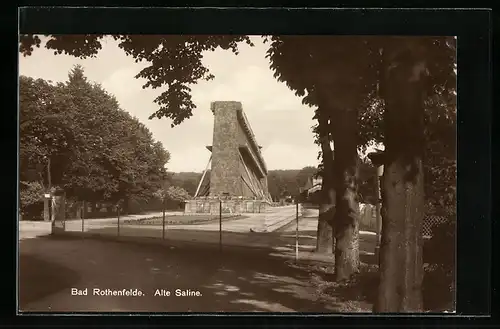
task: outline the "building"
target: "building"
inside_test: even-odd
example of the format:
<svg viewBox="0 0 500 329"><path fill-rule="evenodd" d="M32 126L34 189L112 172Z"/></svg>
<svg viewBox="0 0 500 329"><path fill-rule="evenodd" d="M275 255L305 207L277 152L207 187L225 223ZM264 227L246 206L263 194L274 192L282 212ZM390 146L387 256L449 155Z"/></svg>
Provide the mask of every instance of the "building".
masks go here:
<svg viewBox="0 0 500 329"><path fill-rule="evenodd" d="M267 180L268 171L259 146L240 102L230 101L219 101L211 103L211 109L214 115L213 144L206 147L211 153L210 159L199 183L194 199L186 202L185 213L210 213L219 212L219 200L223 200L223 212L235 213L254 212L263 212L272 201L268 191ZM206 173L210 166L210 176Z"/></svg>

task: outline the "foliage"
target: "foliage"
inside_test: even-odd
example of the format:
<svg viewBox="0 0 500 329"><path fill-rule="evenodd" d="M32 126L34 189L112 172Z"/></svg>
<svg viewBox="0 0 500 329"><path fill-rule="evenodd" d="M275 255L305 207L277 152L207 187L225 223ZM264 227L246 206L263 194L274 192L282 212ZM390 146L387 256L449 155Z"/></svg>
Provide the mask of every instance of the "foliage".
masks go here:
<svg viewBox="0 0 500 329"><path fill-rule="evenodd" d="M334 108L354 106L362 109L361 119L367 126L361 125L360 134L360 146L370 140L379 140L381 134L369 124L374 123L374 118L381 118L371 109L380 107L382 102L378 98L379 91L383 95L384 85L381 81L381 73L385 66L383 52L390 52L394 45L405 41L408 45L406 52L398 53L400 63L404 60L404 56L414 53L427 58L429 74L426 86L429 91L446 93L456 87L456 74L452 74L456 66L455 59L456 40L452 37L416 37L410 38L363 36L265 36L264 41L270 44L267 56L278 80L282 81L309 105L316 106L322 101L322 94L333 94L330 99L333 103L324 110L329 112ZM213 76L201 61L203 52L222 48L238 54L238 43L244 42L252 45L248 36L230 35L226 36L162 35L116 35L120 48L137 61L147 61L150 65L137 74L137 78L144 78L148 81L143 87L159 88L164 86L166 90L154 101L161 107L151 117L167 117L172 119L175 126L190 117L195 106L192 102L189 86L201 80L211 80ZM105 35L49 35L44 45L47 49L53 49L57 55L63 53L82 58L94 57L102 47L101 42ZM34 48L42 45L41 39L34 35L22 35L19 40L20 52L25 56L30 56Z"/></svg>
<svg viewBox="0 0 500 329"><path fill-rule="evenodd" d="M449 215L447 221L433 226L431 239L426 244L426 248L424 248L424 258L427 263L441 267L449 276L453 275L455 267L455 256L456 252L455 248L456 240L456 223L454 215ZM439 253L434 251L439 250Z"/></svg>
<svg viewBox="0 0 500 329"><path fill-rule="evenodd" d="M456 135L457 131L456 122L456 101L454 96L448 97L442 94L435 94L427 100L426 105L425 119L426 127L426 149L424 161L425 181L425 192L428 202L427 206L430 208L447 209L455 212L456 202Z"/></svg>
<svg viewBox="0 0 500 329"><path fill-rule="evenodd" d="M435 209L439 211L445 208L455 208L456 202L456 95L452 94L437 93L429 96L425 102L425 134L426 142L424 164L425 196L428 209ZM359 114L359 151L364 152L369 144L383 142L383 116L384 106L382 101L374 98L374 103L369 107L363 109ZM375 196L374 183L376 171L369 162L361 161L360 172L359 191L362 202L372 202ZM312 127L315 137L315 143L319 145L319 137L318 124ZM321 161L319 172L323 170L322 154L320 150L318 157Z"/></svg>
<svg viewBox="0 0 500 329"><path fill-rule="evenodd" d="M448 214L448 220L443 223L436 225L432 228L432 237L424 244L423 253L424 262L428 263L427 269L424 278L424 295L429 294L429 298L424 298L424 304L427 304L425 308L434 309L450 309L454 310L454 298L456 281L455 280L456 256L456 219L454 214Z"/></svg>
<svg viewBox="0 0 500 329"><path fill-rule="evenodd" d="M74 120L74 108L69 96L62 91L60 85L55 85L41 79L34 79L22 76L19 79L20 123L19 127L20 143L20 179L26 181L41 180L48 184L45 169L50 158L51 164L54 169L55 180L61 179L59 173L63 170L64 160L70 157L74 151L79 137L72 124Z"/></svg>
<svg viewBox="0 0 500 329"><path fill-rule="evenodd" d="M455 208L456 202L456 95L450 94L446 95L442 93L429 96L425 103L425 133L426 143L424 163L425 195L428 208L438 209L449 208ZM382 101L374 98L374 103L370 106L363 109L359 114L359 151L364 152L369 144L374 142L378 143L383 142L383 116L384 106ZM373 191L375 170L370 163L361 162L360 176L364 176L364 171L369 177L360 177L359 187L361 200L371 202L375 195ZM319 145L319 137L318 124L312 127L315 134L315 143ZM317 156L321 161L319 168L321 173L323 167L321 150Z"/></svg>
<svg viewBox="0 0 500 329"><path fill-rule="evenodd" d="M190 195L189 194L186 190L181 187L175 186L171 186L167 187L164 187L158 190L154 193L154 196L160 200L166 200L180 202L190 199Z"/></svg>
<svg viewBox="0 0 500 329"><path fill-rule="evenodd" d="M243 42L252 45L249 36L231 35L114 35L114 39L119 41L119 47L138 62L146 61L150 64L137 74L136 78L143 78L147 80L143 88L157 88L164 87L164 91L154 100L160 107L150 118L159 118L166 117L172 119L172 126L180 124L183 120L192 116L192 111L196 106L192 101L190 85L202 80L210 80L214 77L201 61L203 51L213 51L218 48L229 50L238 55L238 43ZM48 49L53 49L56 55L63 53L82 58L94 57L102 47L101 42L105 35L50 35L44 46ZM20 52L25 56L30 56L34 48L42 46L39 36L29 35L24 35L20 37Z"/></svg>
<svg viewBox="0 0 500 329"><path fill-rule="evenodd" d="M377 173L377 169L366 159L360 160L359 169L359 185L358 190L360 203L364 203L375 204L377 201L377 192L375 188L376 180L378 178Z"/></svg>
<svg viewBox="0 0 500 329"><path fill-rule="evenodd" d="M277 201L283 197L290 196L294 197L299 195L300 189L304 187L308 179L314 176L317 171L315 167L310 166L297 170L292 169L290 170L270 170L268 173L268 189L273 200Z"/></svg>
<svg viewBox="0 0 500 329"><path fill-rule="evenodd" d="M359 125L359 147L363 147L372 140L381 141L383 137L381 120L383 111L383 101L378 97L379 91L383 95L384 85L380 80L384 65L382 53L390 51L401 39L388 37L276 36L267 36L263 39L270 44L267 56L278 80L285 82L297 95L303 97L303 102L312 106L318 105L321 100L320 94L333 92L334 104L324 109L329 112L340 105L353 104L360 108ZM151 117L170 117L174 125L191 116L194 105L191 101L189 85L203 79L208 80L213 78L208 69L201 62L202 53L220 48L230 50L237 55L239 42L251 43L247 36L167 36L161 35L149 36L122 35L114 37L125 52L137 61L147 61L151 64L136 76L146 78L147 82L144 87L158 88L164 86L166 90L155 101L161 106ZM429 59L429 76L427 86L429 91L446 93L455 87L454 63L455 49L455 39L447 37L411 38L407 51L421 54ZM50 35L44 46L49 49L54 49L56 53L63 53L84 58L96 55L101 47L100 42L104 35L86 35L72 36ZM40 47L42 43L37 36L22 36L20 40L20 52L24 55L30 55L33 47Z"/></svg>
<svg viewBox="0 0 500 329"><path fill-rule="evenodd" d="M168 179L171 185L178 186L182 188L187 191L190 196L194 196L196 192L197 187L202 176L202 173L190 172L183 172L173 173L171 172Z"/></svg>
<svg viewBox="0 0 500 329"><path fill-rule="evenodd" d="M91 201L111 201L129 198L144 199L151 197L153 192L160 187L166 176L165 166L169 159L169 155L160 142L154 140L148 129L135 118L119 108L118 102L99 85L88 82L81 67L77 66L70 73L67 83L52 84L40 79L36 80L26 77L20 77L20 175L22 180L48 182L48 165L50 160L51 184L63 187L68 197Z"/></svg>
<svg viewBox="0 0 500 329"><path fill-rule="evenodd" d="M305 186L308 180L316 176L318 169L312 166L308 166L303 168L297 173L296 177L297 185L301 188Z"/></svg>
<svg viewBox="0 0 500 329"><path fill-rule="evenodd" d="M65 182L65 187L74 195L78 195L97 200L117 200L129 197L133 194L135 198L148 197L159 186L165 174L164 166L168 160L169 156L159 143L154 141L151 134L144 125L124 111L120 109L117 100L98 85L87 82L81 67L76 67L70 74L68 82L65 87L67 92L71 95L75 104L82 110L78 112L77 119L79 123L78 128L85 149L76 156L68 176L70 180Z"/></svg>
<svg viewBox="0 0 500 329"><path fill-rule="evenodd" d="M357 108L365 98L375 87L375 73L373 57L374 53L370 43L370 38L363 37L343 36L271 36L266 38L270 45L267 55L271 63L271 68L275 73L275 77L286 84L298 96L303 98L303 103L313 106L325 105L322 111L333 115L332 111L340 109L348 109Z"/></svg>
<svg viewBox="0 0 500 329"><path fill-rule="evenodd" d="M358 151L364 153L369 145L374 144L383 143L383 136L384 138L383 130L384 126L383 125L384 103L379 97L374 94L368 96L366 102L361 105L358 118L358 139L357 143L358 147Z"/></svg>
<svg viewBox="0 0 500 329"><path fill-rule="evenodd" d="M43 209L43 197L45 190L42 184L38 182L30 182L20 181L20 198L19 203L20 212L24 217L24 219L36 219L41 217L41 213Z"/></svg>
<svg viewBox="0 0 500 329"><path fill-rule="evenodd" d="M285 194L294 196L299 194L300 188L305 186L308 179L314 176L317 172L317 168L310 166L297 170L269 170L268 175L268 189L273 199L274 200L278 200ZM190 196L194 196L197 187L202 176L202 173L190 172L180 172L176 173L170 172L168 180L171 185L182 187ZM205 175L209 177L210 171Z"/></svg>
<svg viewBox="0 0 500 329"><path fill-rule="evenodd" d="M381 106L374 101L379 96L387 105L388 95L395 95L399 87L387 72L397 72L400 81L408 81L417 62L426 63L426 80L413 95L424 95L428 97L439 94L448 97L455 86L457 77L454 73L456 40L452 37L417 37L359 36L355 37L337 36L269 36L264 39L270 43L268 57L276 78L284 83L299 96L303 98L303 103L319 108L328 119L339 127L347 123L340 120L343 110L353 110L361 113L356 124L349 124L345 131L350 134L355 130L357 141L347 140L345 152L336 152L337 177L341 177L341 171L353 169L345 166L350 158L351 146L358 147L371 140L378 140L382 135L373 123ZM169 117L175 125L190 117L195 106L192 102L189 85L201 80L214 78L201 61L203 51L212 51L218 47L230 49L236 54L238 42L251 42L247 36L138 36L122 35L114 38L120 41L120 47L137 61L147 60L150 65L136 75L147 80L145 87L157 88L165 86L165 90L155 101L160 107L151 117ZM87 57L97 53L102 35L84 36L50 36L45 47L76 56ZM41 44L34 36L22 36L20 40L20 52L29 56L33 47ZM408 148L407 144L405 149L399 146L393 158L405 159ZM408 107L413 107L407 97L394 111L400 113ZM399 115L405 125L411 125L411 118ZM440 162L439 157L433 157L431 151L427 156L435 159L434 163ZM366 128L358 129L364 119L367 123ZM399 132L405 133L404 125L398 125ZM388 123L384 122L384 133L392 130L387 128ZM408 84L403 84L407 91L413 88ZM278 195L290 190L274 191ZM342 198L344 193L338 193L337 197ZM443 175L439 171L434 176ZM442 161L442 167L448 166ZM340 178L336 183L341 184Z"/></svg>

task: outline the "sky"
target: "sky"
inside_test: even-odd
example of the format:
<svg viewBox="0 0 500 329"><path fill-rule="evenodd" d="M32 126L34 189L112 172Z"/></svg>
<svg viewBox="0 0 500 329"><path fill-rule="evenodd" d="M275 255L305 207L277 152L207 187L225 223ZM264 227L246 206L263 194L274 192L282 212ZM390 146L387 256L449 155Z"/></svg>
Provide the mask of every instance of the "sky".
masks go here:
<svg viewBox="0 0 500 329"><path fill-rule="evenodd" d="M253 36L254 47L241 44L239 54L235 55L228 51L218 50L204 54L203 62L216 77L208 82L204 81L192 86L192 97L197 108L193 110L193 116L172 129L170 119L148 119L149 115L155 112L158 106L152 101L163 91L141 88L146 80L133 78L148 63L136 63L119 48L115 40L107 37L102 43L103 47L97 57L83 60L67 55L54 55L53 51L43 48L37 48L30 57L19 57L19 74L58 82L66 82L70 69L77 64L82 65L88 80L101 84L107 91L115 95L122 109L136 117L149 128L156 140L160 141L172 157L166 167L172 172L191 171L200 172L204 170L211 154L204 146L212 144L213 122L213 115L210 110L210 102L215 101L240 101L256 137L257 143L263 147L262 153L267 165L268 169L300 169L306 166L318 166L318 146L314 144L314 136L311 128L314 124L313 115L314 109L302 104L300 99L283 83L277 81L269 67L269 61L265 57L267 47L258 36Z"/></svg>

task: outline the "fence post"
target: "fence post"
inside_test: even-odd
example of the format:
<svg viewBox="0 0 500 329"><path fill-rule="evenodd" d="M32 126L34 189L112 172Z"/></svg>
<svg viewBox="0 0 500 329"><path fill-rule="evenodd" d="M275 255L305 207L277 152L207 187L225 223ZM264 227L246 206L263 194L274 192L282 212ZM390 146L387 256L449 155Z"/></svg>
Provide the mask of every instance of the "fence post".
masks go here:
<svg viewBox="0 0 500 329"><path fill-rule="evenodd" d="M299 222L299 203L297 199L296 204L296 234L295 253L295 258L296 264L298 261L298 257L299 245L298 240Z"/></svg>
<svg viewBox="0 0 500 329"><path fill-rule="evenodd" d="M82 228L82 234L84 231L84 226L85 210L85 205L86 207L85 201L83 201L83 205L82 209L83 208L81 212Z"/></svg>
<svg viewBox="0 0 500 329"><path fill-rule="evenodd" d="M51 192L49 195L48 203L49 203L48 207L48 211L49 221L51 221L52 222L54 218L53 217L53 197Z"/></svg>
<svg viewBox="0 0 500 329"><path fill-rule="evenodd" d="M44 194L44 221L50 222L52 218L50 209L51 207L51 194L50 192Z"/></svg>
<svg viewBox="0 0 500 329"><path fill-rule="evenodd" d="M375 185L376 201L376 238L375 257L377 262L379 262L379 256L381 240L381 228L382 224L381 211L381 191L380 180L383 174L383 164L377 168L377 173L375 181L376 187Z"/></svg>
<svg viewBox="0 0 500 329"><path fill-rule="evenodd" d="M120 202L118 202L117 207L117 234L119 238L120 235Z"/></svg>
<svg viewBox="0 0 500 329"><path fill-rule="evenodd" d="M62 196L62 203L61 201L63 220L63 230L66 231L66 195L65 191L63 191Z"/></svg>
<svg viewBox="0 0 500 329"><path fill-rule="evenodd" d="M165 198L163 198L162 207L163 214L162 221L162 239L165 239Z"/></svg>
<svg viewBox="0 0 500 329"><path fill-rule="evenodd" d="M222 201L223 200L219 199L219 250L221 253L222 249Z"/></svg>

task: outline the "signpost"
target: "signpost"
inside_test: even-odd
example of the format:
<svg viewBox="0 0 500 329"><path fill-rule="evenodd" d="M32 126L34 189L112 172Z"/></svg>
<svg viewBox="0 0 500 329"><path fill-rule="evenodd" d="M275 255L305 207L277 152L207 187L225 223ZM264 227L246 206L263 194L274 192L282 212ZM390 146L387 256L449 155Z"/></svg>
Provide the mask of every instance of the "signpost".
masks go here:
<svg viewBox="0 0 500 329"><path fill-rule="evenodd" d="M117 207L117 234L119 238L120 235L120 202L118 202Z"/></svg>
<svg viewBox="0 0 500 329"><path fill-rule="evenodd" d="M299 203L297 199L296 201L296 235L295 254L295 258L296 264L298 261L298 257L299 245L298 241L299 223Z"/></svg>
<svg viewBox="0 0 500 329"><path fill-rule="evenodd" d="M222 249L222 199L219 199L219 250L221 253Z"/></svg>
<svg viewBox="0 0 500 329"><path fill-rule="evenodd" d="M59 190L54 191L54 195L51 195L50 199L51 203L50 209L51 215L50 213L52 225L52 233L65 232L65 195L64 191L59 189Z"/></svg>
<svg viewBox="0 0 500 329"><path fill-rule="evenodd" d="M381 216L381 197L380 180L383 174L383 170L384 166L382 165L377 168L376 185L376 239L375 256L378 262L381 240L382 219Z"/></svg>
<svg viewBox="0 0 500 329"><path fill-rule="evenodd" d="M44 205L46 212L44 210L44 216L46 216L44 219L47 221L53 221L52 214L53 209L52 204L53 199L51 193L52 193L51 176L51 162L50 157L47 157L47 168L48 188L48 193L45 194L45 200Z"/></svg>
<svg viewBox="0 0 500 329"><path fill-rule="evenodd" d="M376 150L368 155L374 166L376 166L377 170L375 182L376 204L376 239L375 256L378 262L381 240L382 223L381 212L381 191L380 180L383 174L385 160L384 151L380 150Z"/></svg>
<svg viewBox="0 0 500 329"><path fill-rule="evenodd" d="M82 225L82 234L84 231L84 225L85 213L86 205L85 201L83 201L81 213ZM82 236L83 238L83 235Z"/></svg>
<svg viewBox="0 0 500 329"><path fill-rule="evenodd" d="M163 208L162 211L163 211L162 216L162 239L165 239L165 197L163 198L162 207Z"/></svg>
<svg viewBox="0 0 500 329"><path fill-rule="evenodd" d="M51 199L51 194L49 193L45 193L44 196L44 221L51 221L51 203L50 205Z"/></svg>

